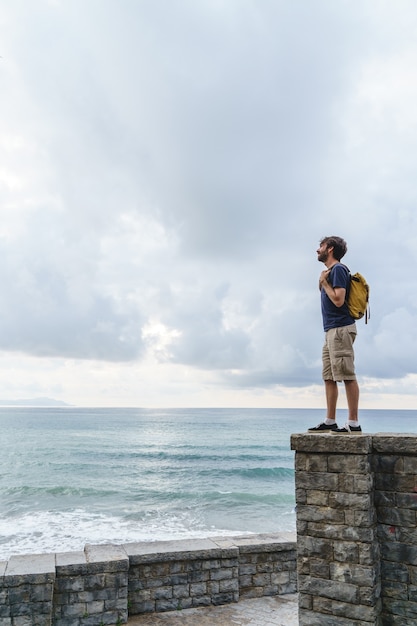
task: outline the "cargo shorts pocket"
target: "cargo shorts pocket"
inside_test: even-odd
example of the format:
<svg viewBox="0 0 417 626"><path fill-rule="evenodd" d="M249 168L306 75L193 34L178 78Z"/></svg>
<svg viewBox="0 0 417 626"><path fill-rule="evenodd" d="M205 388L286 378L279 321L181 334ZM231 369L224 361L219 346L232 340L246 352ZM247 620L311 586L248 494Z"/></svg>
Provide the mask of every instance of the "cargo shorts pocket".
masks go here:
<svg viewBox="0 0 417 626"><path fill-rule="evenodd" d="M355 378L353 343L356 336L356 331L347 327L336 328L333 338L332 344L330 348L332 366L333 378L335 380L347 380Z"/></svg>

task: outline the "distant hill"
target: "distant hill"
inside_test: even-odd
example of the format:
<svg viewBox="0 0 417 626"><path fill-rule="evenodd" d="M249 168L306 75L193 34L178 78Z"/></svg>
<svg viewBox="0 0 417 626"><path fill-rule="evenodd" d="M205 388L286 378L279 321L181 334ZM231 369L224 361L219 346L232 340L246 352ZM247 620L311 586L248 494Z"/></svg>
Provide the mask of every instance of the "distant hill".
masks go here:
<svg viewBox="0 0 417 626"><path fill-rule="evenodd" d="M0 399L0 406L22 406L45 407L69 407L74 406L62 401L51 398L45 397L39 397L35 398L29 399L24 399L4 400Z"/></svg>

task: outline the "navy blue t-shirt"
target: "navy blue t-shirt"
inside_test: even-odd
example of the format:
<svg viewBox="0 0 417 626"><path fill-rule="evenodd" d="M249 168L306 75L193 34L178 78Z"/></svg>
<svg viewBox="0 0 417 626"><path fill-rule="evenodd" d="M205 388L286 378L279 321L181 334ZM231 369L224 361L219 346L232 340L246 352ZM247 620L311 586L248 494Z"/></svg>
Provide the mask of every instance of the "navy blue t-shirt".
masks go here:
<svg viewBox="0 0 417 626"><path fill-rule="evenodd" d="M346 301L341 307L337 307L330 299L323 288L321 290L321 303L324 332L332 328L336 328L353 324L355 320L349 313L348 307ZM348 292L350 281L350 277L349 270L342 264L338 262L331 270L328 279L333 288L338 287L344 288Z"/></svg>

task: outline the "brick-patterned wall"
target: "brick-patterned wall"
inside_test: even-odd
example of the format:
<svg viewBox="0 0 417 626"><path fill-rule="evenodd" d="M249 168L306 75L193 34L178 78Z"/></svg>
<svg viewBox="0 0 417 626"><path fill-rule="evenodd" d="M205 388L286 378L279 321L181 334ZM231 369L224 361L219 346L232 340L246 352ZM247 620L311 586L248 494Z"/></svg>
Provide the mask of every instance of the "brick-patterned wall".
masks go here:
<svg viewBox="0 0 417 626"><path fill-rule="evenodd" d="M5 601L0 606L0 626L51 626L51 614L53 603L53 589L55 574L55 564L54 555L45 554L37 556L13 556L3 568L2 584L0 588L0 597Z"/></svg>
<svg viewBox="0 0 417 626"><path fill-rule="evenodd" d="M123 546L107 545L87 545L83 552L14 556L7 562L0 562L0 626L118 626L127 622L128 615L152 611L165 611L210 604L220 604L238 601L240 595L251 595L251 582L254 586L253 596L289 593L296 592L296 550L295 537L288 535L254 535L242 537L128 544ZM243 576L241 567L250 569L250 578L248 570Z"/></svg>
<svg viewBox="0 0 417 626"><path fill-rule="evenodd" d="M417 622L417 531L416 526L417 504L417 438L413 436L388 434L375 437L373 443L374 454L373 459L373 469L375 477L375 499L378 527L378 536L381 552L382 626L415 626Z"/></svg>
<svg viewBox="0 0 417 626"><path fill-rule="evenodd" d="M125 552L121 547L109 545L101 545L93 546L87 545L84 552L56 554L56 574L54 588L54 597L52 617L53 626L91 626L107 624L125 623L127 619L127 596L129 561Z"/></svg>
<svg viewBox="0 0 417 626"><path fill-rule="evenodd" d="M266 536L256 542L246 537L235 541L239 548L239 590L240 598L249 598L273 595L279 595L297 592L296 545L289 542L279 544L271 542L271 538Z"/></svg>
<svg viewBox="0 0 417 626"><path fill-rule="evenodd" d="M416 522L417 500L417 436L402 434L394 435L382 434L354 436L323 434L292 435L291 444L296 453L297 542L298 550L299 612L300 626L355 626L370 624L377 626L417 626L417 539Z"/></svg>
<svg viewBox="0 0 417 626"><path fill-rule="evenodd" d="M370 437L311 435L293 436L292 441L297 450L296 460L297 538L298 555L299 617L300 626L334 626L336 616L340 626L374 624L378 614L379 580L379 563L376 524L373 502Z"/></svg>
<svg viewBox="0 0 417 626"><path fill-rule="evenodd" d="M158 542L154 544L132 544L125 546L130 562L129 585L129 614L172 610L239 601L238 564L238 549L234 547L222 549L210 540L191 540L174 542Z"/></svg>
<svg viewBox="0 0 417 626"><path fill-rule="evenodd" d="M131 544L125 547L130 559L129 590L129 610L131 614L179 609L212 604L223 604L236 601L243 597L259 597L265 595L279 595L287 593L295 593L297 588L296 565L296 547L293 536L289 535L261 535L188 541Z"/></svg>

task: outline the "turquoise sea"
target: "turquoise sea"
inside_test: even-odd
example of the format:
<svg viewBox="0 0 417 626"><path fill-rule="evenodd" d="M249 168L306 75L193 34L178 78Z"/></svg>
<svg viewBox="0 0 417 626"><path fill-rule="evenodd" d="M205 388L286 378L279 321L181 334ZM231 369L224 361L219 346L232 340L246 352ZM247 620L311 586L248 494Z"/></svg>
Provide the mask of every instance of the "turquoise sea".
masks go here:
<svg viewBox="0 0 417 626"><path fill-rule="evenodd" d="M295 531L294 494L294 454L290 449L290 434L303 431L322 420L323 410L268 409L184 409L0 408L0 559L7 559L13 554L80 550L88 543L147 541L246 533ZM361 423L365 432L417 432L417 411L376 411L361 411ZM341 424L346 416L341 412Z"/></svg>

